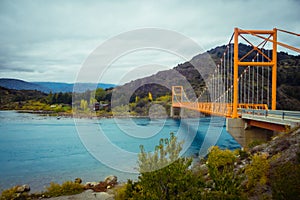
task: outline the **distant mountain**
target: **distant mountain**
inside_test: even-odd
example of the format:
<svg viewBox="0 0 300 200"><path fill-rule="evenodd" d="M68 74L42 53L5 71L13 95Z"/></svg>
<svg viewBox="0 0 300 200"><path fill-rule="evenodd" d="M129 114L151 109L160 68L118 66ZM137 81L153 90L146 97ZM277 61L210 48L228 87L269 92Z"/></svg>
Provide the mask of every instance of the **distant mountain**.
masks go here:
<svg viewBox="0 0 300 200"><path fill-rule="evenodd" d="M49 82L28 82L21 80L18 79L0 78L0 86L5 88L17 90L34 90L41 91L46 93L53 92L51 93L66 92L73 92L73 88L74 84L73 83L69 83ZM91 83L77 83L76 86L76 91L79 92L84 92L87 90L94 90L95 88L95 84ZM104 89L114 87L117 85L111 84L99 83L96 88L102 88Z"/></svg>
<svg viewBox="0 0 300 200"><path fill-rule="evenodd" d="M74 83L69 83L51 82L33 82L33 83L41 86L48 89L49 90L43 92L47 92L47 93L51 91L52 93L65 92L73 92ZM84 92L87 90L95 90L95 84L93 83L77 83L76 86L76 92ZM97 86L97 88L101 88L105 89L114 87L117 85L111 84L99 83Z"/></svg>
<svg viewBox="0 0 300 200"><path fill-rule="evenodd" d="M47 91L48 88L35 83L27 82L22 80L16 79L4 78L0 78L0 86L5 88L17 90L34 90L43 91Z"/></svg>

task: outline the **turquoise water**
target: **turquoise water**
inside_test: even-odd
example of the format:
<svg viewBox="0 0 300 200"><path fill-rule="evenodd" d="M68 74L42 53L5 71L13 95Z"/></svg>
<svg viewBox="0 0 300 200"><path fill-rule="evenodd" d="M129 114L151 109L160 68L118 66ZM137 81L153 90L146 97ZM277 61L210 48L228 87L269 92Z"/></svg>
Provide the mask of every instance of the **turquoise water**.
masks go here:
<svg viewBox="0 0 300 200"><path fill-rule="evenodd" d="M29 184L34 192L42 190L52 182L56 182L60 183L67 180L73 180L77 177L82 178L84 182L91 181L99 181L104 179L108 175L113 174L117 176L120 181L125 181L129 178L133 179L137 179L136 168L137 168L136 161L140 144L144 145L147 151L152 151L158 143L159 139L168 137L170 132L174 132L180 140L184 140L185 142L182 155L196 158L208 149L200 151L200 147L204 145L203 141L210 141L224 148L234 149L239 147L235 140L226 132L224 125L224 119L220 118L213 119L209 118L177 120L170 119L152 120L146 118L132 119L82 119L62 118L59 120L55 117L49 117L30 114L19 113L12 111L0 111L0 189L5 189L18 184Z"/></svg>

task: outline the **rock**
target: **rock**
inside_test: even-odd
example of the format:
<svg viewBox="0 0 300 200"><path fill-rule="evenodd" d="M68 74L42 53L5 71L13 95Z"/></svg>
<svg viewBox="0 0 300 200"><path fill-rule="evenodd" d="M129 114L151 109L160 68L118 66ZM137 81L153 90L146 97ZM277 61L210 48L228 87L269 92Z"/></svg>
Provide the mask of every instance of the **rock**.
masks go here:
<svg viewBox="0 0 300 200"><path fill-rule="evenodd" d="M206 164L202 164L199 168L199 169L202 173L204 175L208 174L209 170Z"/></svg>
<svg viewBox="0 0 300 200"><path fill-rule="evenodd" d="M95 192L106 192L108 185L106 182L100 182L100 183L93 187L92 190Z"/></svg>
<svg viewBox="0 0 300 200"><path fill-rule="evenodd" d="M263 143L265 144L258 145L250 149L250 153L252 154L263 151L267 146L267 143Z"/></svg>
<svg viewBox="0 0 300 200"><path fill-rule="evenodd" d="M73 181L76 183L81 184L82 183L82 179L81 178L77 178Z"/></svg>
<svg viewBox="0 0 300 200"><path fill-rule="evenodd" d="M100 184L96 182L86 182L84 186L85 191L86 190L89 189L93 189L96 185Z"/></svg>
<svg viewBox="0 0 300 200"><path fill-rule="evenodd" d="M25 184L21 186L16 186L16 193L18 193L29 192L30 190L30 186L26 184Z"/></svg>
<svg viewBox="0 0 300 200"><path fill-rule="evenodd" d="M265 159L267 159L269 157L269 153L267 152L261 152L261 156Z"/></svg>
<svg viewBox="0 0 300 200"><path fill-rule="evenodd" d="M113 175L109 175L111 176L107 176L104 181L106 184L112 186L117 184L117 177Z"/></svg>

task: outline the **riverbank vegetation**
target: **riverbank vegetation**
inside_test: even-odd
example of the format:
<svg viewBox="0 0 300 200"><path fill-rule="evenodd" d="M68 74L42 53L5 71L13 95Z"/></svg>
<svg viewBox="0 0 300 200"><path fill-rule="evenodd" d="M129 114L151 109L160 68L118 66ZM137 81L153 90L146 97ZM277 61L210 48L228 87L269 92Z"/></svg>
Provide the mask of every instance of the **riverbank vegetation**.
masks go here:
<svg viewBox="0 0 300 200"><path fill-rule="evenodd" d="M128 180L127 184L115 190L115 196L117 200L133 199L230 199L300 199L300 147L298 146L300 138L300 129L291 133L280 136L276 138L267 144L260 145L246 151L240 149L233 151L227 150L223 150L217 147L211 147L206 158L203 158L199 163L192 165L192 160L188 158L179 158L179 153L182 148L172 133L170 139L161 140L153 153L146 152L142 146L139 156L139 167L140 175L138 181Z"/></svg>
<svg viewBox="0 0 300 200"><path fill-rule="evenodd" d="M169 114L171 105L171 98L170 94L159 96L153 96L151 92L149 92L140 96L133 94L129 101L123 103L117 102L113 108L111 108L111 101L113 90L113 88L105 89L99 88L93 92L89 90L83 93L52 93L46 94L38 91L24 90L13 90L4 88L0 88L0 110L18 110L24 112L29 112L53 115L60 115L71 116L74 114L81 117L97 116L98 117L127 116L133 117L144 116L149 116L149 112L153 113L153 117L160 117L162 113L157 113L155 109L149 109L154 105L159 105L166 111L165 115ZM119 101L122 101L122 98L115 98Z"/></svg>

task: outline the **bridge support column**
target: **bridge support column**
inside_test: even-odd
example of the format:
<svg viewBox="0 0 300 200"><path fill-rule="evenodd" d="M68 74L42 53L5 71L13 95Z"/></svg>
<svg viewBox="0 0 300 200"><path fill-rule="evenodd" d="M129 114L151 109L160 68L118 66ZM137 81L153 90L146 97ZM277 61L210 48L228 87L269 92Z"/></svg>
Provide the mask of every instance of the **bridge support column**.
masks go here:
<svg viewBox="0 0 300 200"><path fill-rule="evenodd" d="M251 126L249 126L245 120L238 118L227 118L226 121L226 129L237 142L243 147L247 148L249 144L253 142L254 141L260 141L265 142L270 140L273 135L273 131L260 128Z"/></svg>
<svg viewBox="0 0 300 200"><path fill-rule="evenodd" d="M170 117L173 118L179 118L181 115L181 108L171 106L170 111Z"/></svg>

